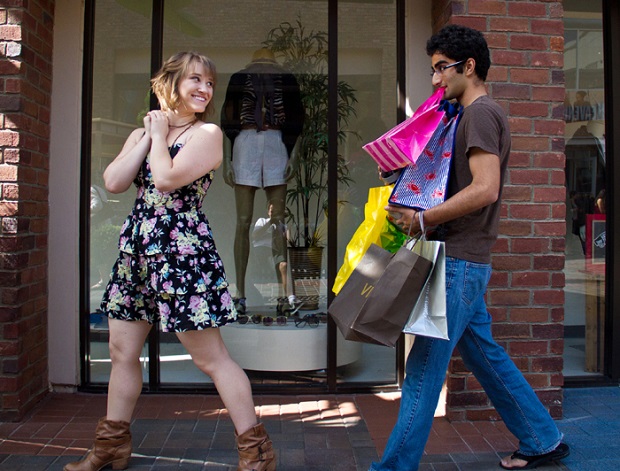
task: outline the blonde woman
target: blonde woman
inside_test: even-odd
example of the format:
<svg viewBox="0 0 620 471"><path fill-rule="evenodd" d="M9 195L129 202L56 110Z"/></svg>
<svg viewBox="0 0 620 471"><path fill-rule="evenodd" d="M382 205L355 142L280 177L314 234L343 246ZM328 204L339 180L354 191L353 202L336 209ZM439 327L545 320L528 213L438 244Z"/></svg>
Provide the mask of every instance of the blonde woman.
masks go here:
<svg viewBox="0 0 620 471"><path fill-rule="evenodd" d="M207 57L193 52L181 52L168 59L152 80L152 88L159 101L161 110L150 111L144 119L144 127L132 132L120 153L104 172L105 188L112 193L123 193L134 183L137 187L137 196L132 210L122 227L119 244L120 252L104 295L101 308L109 318L109 344L112 367L108 389L107 415L98 422L94 446L83 460L65 465L65 471L99 470L109 465L116 470L126 469L132 451L130 428L131 417L142 387L142 374L139 361L140 352L153 324L158 323L163 332L175 332L199 369L211 377L234 423L239 457L238 471L275 471L275 457L272 445L263 425L257 422L249 381L245 373L231 358L223 342L218 327L236 321L237 315L220 258L214 244L208 221L200 208L213 177L222 160L222 132L218 126L203 121L213 108L212 101L216 77L215 65Z"/></svg>

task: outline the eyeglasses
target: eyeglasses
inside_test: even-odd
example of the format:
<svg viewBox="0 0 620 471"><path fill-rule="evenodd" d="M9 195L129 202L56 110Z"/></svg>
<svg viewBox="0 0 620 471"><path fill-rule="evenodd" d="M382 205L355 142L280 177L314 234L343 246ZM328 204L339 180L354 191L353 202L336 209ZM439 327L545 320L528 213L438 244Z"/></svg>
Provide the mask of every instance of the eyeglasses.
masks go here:
<svg viewBox="0 0 620 471"><path fill-rule="evenodd" d="M438 65L434 68L431 69L430 75L431 77L435 75L435 74L442 75L445 70L462 64L468 60L463 60L449 64L446 64Z"/></svg>

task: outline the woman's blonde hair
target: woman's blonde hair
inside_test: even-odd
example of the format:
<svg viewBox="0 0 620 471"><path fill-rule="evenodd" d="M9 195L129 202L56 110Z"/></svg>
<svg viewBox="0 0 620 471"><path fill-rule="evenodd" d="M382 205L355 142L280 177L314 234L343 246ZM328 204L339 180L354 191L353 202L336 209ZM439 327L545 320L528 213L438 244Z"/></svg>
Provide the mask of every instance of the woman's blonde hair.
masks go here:
<svg viewBox="0 0 620 471"><path fill-rule="evenodd" d="M165 61L160 69L151 80L152 91L157 97L162 110L176 110L181 104L178 92L178 82L188 74L193 63L198 63L203 65L207 71L213 78L215 88L216 74L216 68L214 62L204 55L192 51L188 52L178 52ZM216 110L211 99L203 113L196 113L196 117L201 120L205 120L208 115L212 114Z"/></svg>

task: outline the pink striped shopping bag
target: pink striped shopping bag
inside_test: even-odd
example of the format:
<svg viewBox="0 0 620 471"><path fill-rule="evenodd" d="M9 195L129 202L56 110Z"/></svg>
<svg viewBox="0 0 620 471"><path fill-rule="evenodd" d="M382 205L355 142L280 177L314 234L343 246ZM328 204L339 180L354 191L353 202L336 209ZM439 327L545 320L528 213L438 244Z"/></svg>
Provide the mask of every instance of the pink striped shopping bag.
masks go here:
<svg viewBox="0 0 620 471"><path fill-rule="evenodd" d="M383 171L395 170L406 166L415 163L417 159L428 143L445 113L439 110L439 105L444 93L444 88L438 88L426 101L422 103L412 116L395 127L391 129L375 140L363 146L364 150L369 153Z"/></svg>

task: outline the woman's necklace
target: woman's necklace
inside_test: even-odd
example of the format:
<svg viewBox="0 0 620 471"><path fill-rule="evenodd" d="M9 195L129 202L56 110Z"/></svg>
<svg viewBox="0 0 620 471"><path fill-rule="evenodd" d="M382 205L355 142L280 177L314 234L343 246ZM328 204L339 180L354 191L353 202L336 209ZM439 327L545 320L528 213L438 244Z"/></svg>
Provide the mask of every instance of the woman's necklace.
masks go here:
<svg viewBox="0 0 620 471"><path fill-rule="evenodd" d="M177 136L170 147L170 148L174 147L174 146L179 138L194 125L197 121L197 119L193 120L193 121L186 125L185 129Z"/></svg>
<svg viewBox="0 0 620 471"><path fill-rule="evenodd" d="M179 125L169 125L169 128L175 129L176 128L181 128L189 124L194 124L197 120L198 119L194 119L194 120L188 123L184 123Z"/></svg>

